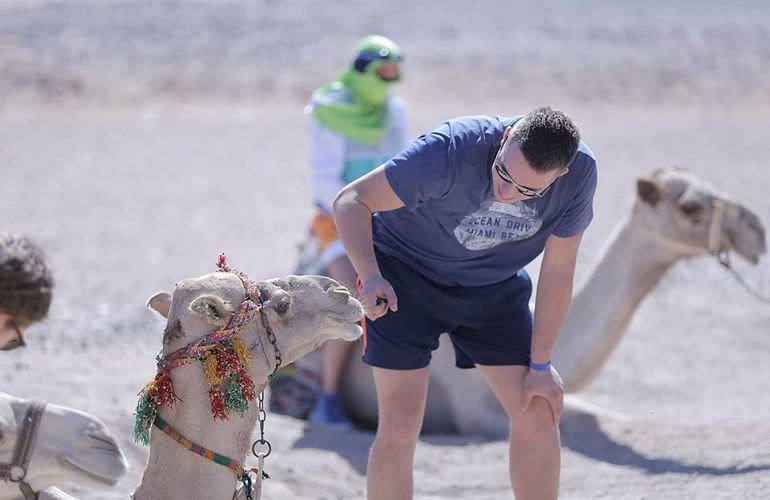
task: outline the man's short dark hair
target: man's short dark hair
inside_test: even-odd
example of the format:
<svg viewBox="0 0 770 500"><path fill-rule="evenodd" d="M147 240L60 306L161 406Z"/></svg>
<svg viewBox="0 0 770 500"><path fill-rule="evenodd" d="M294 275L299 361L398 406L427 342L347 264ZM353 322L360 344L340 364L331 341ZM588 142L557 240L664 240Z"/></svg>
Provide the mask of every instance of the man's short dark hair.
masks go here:
<svg viewBox="0 0 770 500"><path fill-rule="evenodd" d="M569 117L562 112L548 107L542 107L529 113L516 123L510 133L509 139L516 141L524 157L532 169L541 173L568 167L578 149L580 138L579 130Z"/></svg>
<svg viewBox="0 0 770 500"><path fill-rule="evenodd" d="M0 312L10 314L13 320L22 325L27 325L42 320L47 314L51 302L53 285L53 278L42 249L25 236L5 233L0 233Z"/></svg>

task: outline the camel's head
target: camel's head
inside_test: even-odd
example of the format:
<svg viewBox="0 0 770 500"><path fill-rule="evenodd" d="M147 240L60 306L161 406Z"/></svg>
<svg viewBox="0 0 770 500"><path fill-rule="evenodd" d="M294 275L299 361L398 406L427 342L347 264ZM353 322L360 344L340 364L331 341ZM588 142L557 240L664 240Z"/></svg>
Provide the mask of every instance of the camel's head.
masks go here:
<svg viewBox="0 0 770 500"><path fill-rule="evenodd" d="M103 423L96 418L82 412L53 404L47 404L40 422L35 446L32 451L25 481L36 491L66 483L102 488L106 485L113 485L128 471L128 464L116 442ZM0 462L7 463L11 461L16 440L22 429L22 422L30 401L16 398L0 392ZM20 491L15 483L0 481L0 499L20 497Z"/></svg>
<svg viewBox="0 0 770 500"><path fill-rule="evenodd" d="M267 316L268 323L275 334L284 364L292 362L329 339L355 340L362 334L358 323L363 313L360 303L352 297L348 290L333 279L320 276L288 276L284 278L258 282L257 286L264 302L263 309ZM233 273L215 272L198 278L186 279L177 284L173 296L164 292L155 295L149 301L149 307L167 318L167 326L164 332L164 352L170 352L185 346L227 324L238 306L245 298L246 291L240 278ZM257 314L255 321L250 321L246 326L241 338L250 346L266 337L255 332L263 327ZM265 346L268 351L273 347Z"/></svg>
<svg viewBox="0 0 770 500"><path fill-rule="evenodd" d="M726 251L734 251L755 265L766 251L765 230L758 216L743 205L724 196L687 171L679 168L656 170L651 176L637 180L638 197L634 215L644 217L647 228L675 248L684 256L691 256Z"/></svg>

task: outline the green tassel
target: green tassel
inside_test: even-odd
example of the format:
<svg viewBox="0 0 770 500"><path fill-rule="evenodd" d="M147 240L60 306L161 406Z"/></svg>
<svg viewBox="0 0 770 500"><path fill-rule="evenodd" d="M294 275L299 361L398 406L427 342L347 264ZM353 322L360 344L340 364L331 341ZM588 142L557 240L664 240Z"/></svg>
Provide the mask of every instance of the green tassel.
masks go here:
<svg viewBox="0 0 770 500"><path fill-rule="evenodd" d="M136 411L135 424L133 432L133 438L136 443L140 444L149 445L150 435L150 430L155 420L157 413L152 404L150 397L143 391L136 406Z"/></svg>
<svg viewBox="0 0 770 500"><path fill-rule="evenodd" d="M227 386L224 392L224 396L225 408L228 410L233 410L237 412L242 416L244 412L248 409L248 403L243 394L240 384L238 383L236 374L228 378Z"/></svg>

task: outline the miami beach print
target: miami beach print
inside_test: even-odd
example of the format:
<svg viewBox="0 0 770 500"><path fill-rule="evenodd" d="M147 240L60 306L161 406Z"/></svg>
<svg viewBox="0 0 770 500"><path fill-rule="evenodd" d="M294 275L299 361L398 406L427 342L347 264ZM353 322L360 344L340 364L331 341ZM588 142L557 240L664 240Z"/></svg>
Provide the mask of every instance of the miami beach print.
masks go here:
<svg viewBox="0 0 770 500"><path fill-rule="evenodd" d="M523 240L532 236L538 231L542 224L542 220L536 210L522 202L516 202L509 204L500 203L493 198L483 203L478 210L464 217L454 230L454 234L458 242L469 250L485 250L506 242Z"/></svg>

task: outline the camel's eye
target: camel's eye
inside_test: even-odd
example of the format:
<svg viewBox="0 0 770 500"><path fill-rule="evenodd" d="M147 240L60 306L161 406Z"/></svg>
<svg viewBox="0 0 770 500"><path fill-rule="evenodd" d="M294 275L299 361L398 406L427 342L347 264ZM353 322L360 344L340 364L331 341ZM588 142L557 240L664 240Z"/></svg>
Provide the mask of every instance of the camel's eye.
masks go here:
<svg viewBox="0 0 770 500"><path fill-rule="evenodd" d="M687 216L692 217L699 215L703 211L703 207L700 203L693 201L686 201L679 205L680 210Z"/></svg>

